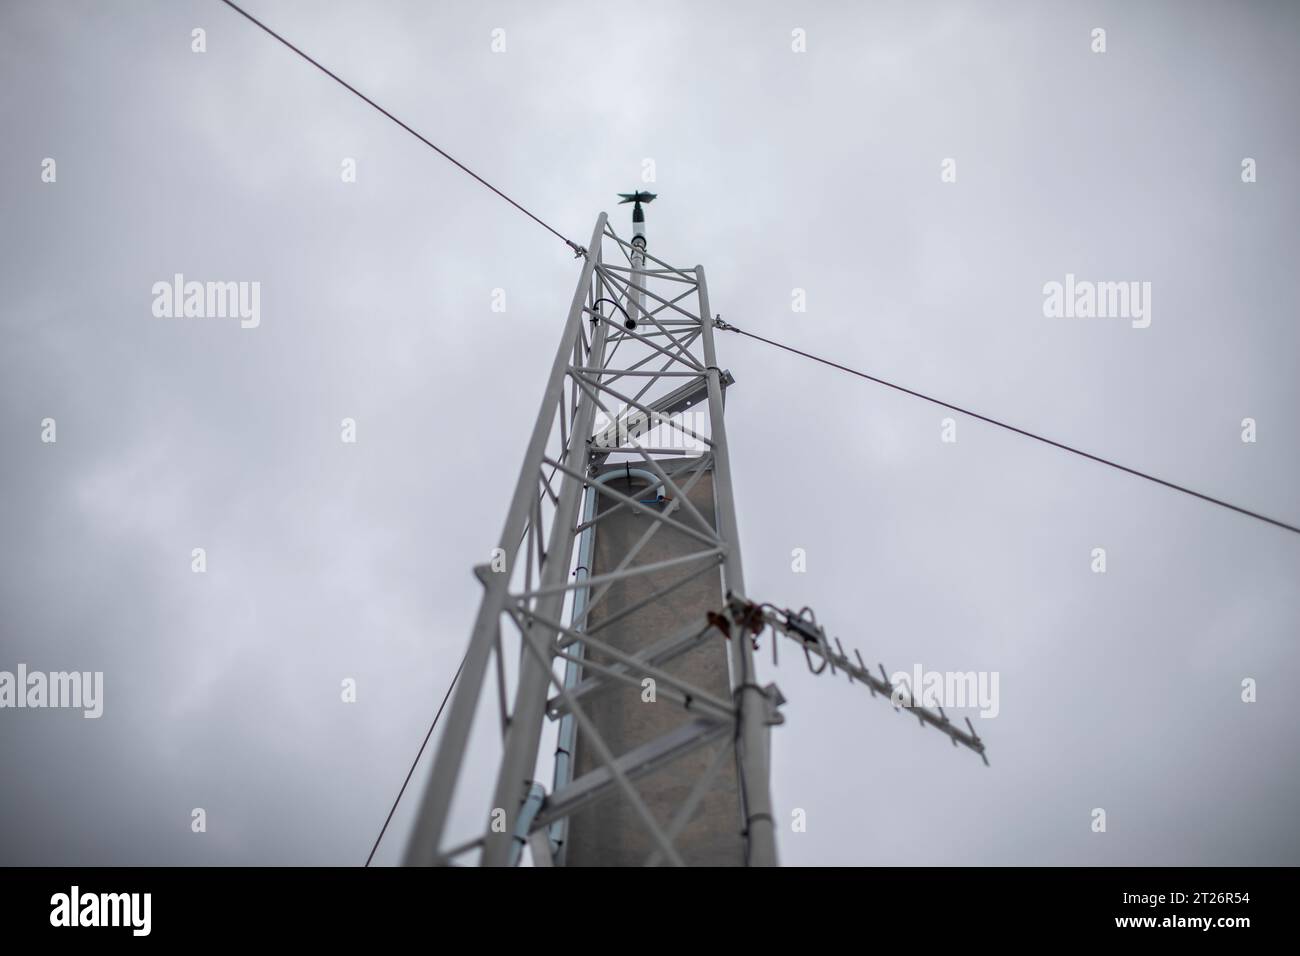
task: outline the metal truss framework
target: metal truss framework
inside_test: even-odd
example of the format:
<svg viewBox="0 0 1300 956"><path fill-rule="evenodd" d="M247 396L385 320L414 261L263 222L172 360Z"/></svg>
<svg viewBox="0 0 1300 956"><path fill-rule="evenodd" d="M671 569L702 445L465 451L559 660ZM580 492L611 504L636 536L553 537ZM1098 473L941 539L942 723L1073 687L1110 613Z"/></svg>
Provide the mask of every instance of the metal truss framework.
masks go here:
<svg viewBox="0 0 1300 956"><path fill-rule="evenodd" d="M666 661L726 632L744 593L723 408L723 390L732 380L718 367L704 270L676 268L646 253L642 235L629 243L614 233L602 212L597 220L493 561L474 569L485 588L462 671L448 712L405 861L409 865L451 864L476 853L482 865L511 865L528 844L535 864L548 865L563 846L564 824L575 810L617 793L633 807L655 844L647 864L683 862L674 842L725 761L734 755L741 785L747 862L752 866L777 863L770 795L767 733L779 720L777 691L756 684L751 640L730 640L731 700L707 693L662 668ZM482 835L448 848L443 843L476 712L486 689L497 698L503 749L491 805L484 808ZM601 629L701 574L722 567L716 614L631 656L602 639ZM623 754L612 753L583 709L585 700L621 682L639 686L643 676L656 678L659 698L681 707L682 722L663 736ZM712 762L666 823L654 818L632 781L683 755L710 745L717 750ZM647 520L645 531L613 571L594 576L577 559L585 534L609 515L630 508ZM588 629L587 618L617 581L672 569L675 580ZM672 559L637 563L643 545L666 526L694 541L695 549ZM557 721L560 744L552 793L536 781L540 745L547 720ZM566 748L576 727L601 764L575 781ZM602 482L612 470L630 475L634 467L657 494L647 503ZM709 471L714 484L717 523L704 520L687 495ZM611 246L626 264L606 263L605 250ZM598 651L604 664L583 658L584 649ZM688 425L680 413L701 405ZM602 512L593 506L599 496L610 505Z"/></svg>

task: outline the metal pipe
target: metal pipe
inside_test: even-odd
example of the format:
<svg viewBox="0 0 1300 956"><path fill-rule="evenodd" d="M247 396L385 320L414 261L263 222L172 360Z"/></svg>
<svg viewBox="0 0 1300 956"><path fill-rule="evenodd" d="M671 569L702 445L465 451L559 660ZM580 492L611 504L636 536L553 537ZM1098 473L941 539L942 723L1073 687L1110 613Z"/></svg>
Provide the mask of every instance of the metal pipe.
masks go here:
<svg viewBox="0 0 1300 956"><path fill-rule="evenodd" d="M774 821L770 792L767 713L768 701L756 683L751 643L746 634L736 633L730 642L733 662L733 692L738 713L737 760L744 803L748 864L752 866L776 866L777 862ZM714 340L714 319L709 306L704 268L698 264L694 272L698 281L702 343L708 374L708 398L715 472L715 489L719 532L727 547L723 567L724 591L736 597L744 597L744 585L722 398L721 375L717 362Z"/></svg>
<svg viewBox="0 0 1300 956"><path fill-rule="evenodd" d="M556 793L573 780L572 758L576 733L576 723L572 713L566 713L561 719L557 738L552 793ZM597 496L594 487L588 487L584 494L583 523L588 525L581 533L578 545L578 566L574 576L579 583L589 579L594 543L594 526L589 525L595 515ZM569 818L565 817L551 825L550 834L556 865L565 864L565 849ZM652 473L639 469L612 469L592 480L592 485L605 483L620 476L643 478L662 491L662 485ZM570 621L582 622L590 588L582 587L575 591ZM581 680L581 662L573 660L566 660L563 685L566 690L572 690ZM583 655L582 644L576 643L570 648L573 656L580 659ZM573 622L573 630L585 630L585 624Z"/></svg>
<svg viewBox="0 0 1300 956"><path fill-rule="evenodd" d="M529 789L528 795L520 812L514 835L515 840L511 850L511 865L516 865L521 857L523 848L528 843L528 836L535 818L546 797L545 789L539 784L533 783Z"/></svg>
<svg viewBox="0 0 1300 956"><path fill-rule="evenodd" d="M647 244L643 209L639 201L634 205L633 218L633 230L631 260L631 274L632 284L644 284L645 253ZM636 327L641 316L645 315L645 292L637 291L634 296L629 296L629 306L630 320L626 327L630 330Z"/></svg>

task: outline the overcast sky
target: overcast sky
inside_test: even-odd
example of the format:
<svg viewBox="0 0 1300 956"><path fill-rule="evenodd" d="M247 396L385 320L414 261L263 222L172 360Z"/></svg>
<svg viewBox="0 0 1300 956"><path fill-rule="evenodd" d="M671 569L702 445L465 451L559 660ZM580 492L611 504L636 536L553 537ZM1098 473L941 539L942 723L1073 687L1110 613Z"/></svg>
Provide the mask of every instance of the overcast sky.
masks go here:
<svg viewBox="0 0 1300 956"><path fill-rule="evenodd" d="M218 2L9 2L0 5L0 304L0 669L104 671L104 717L63 710L0 710L0 863L362 863L458 662L481 592L470 571L496 543L579 266L561 243ZM1300 8L1291 3L438 3L247 1L250 11L573 238L584 242L602 208L626 231L614 193L642 187L643 160L655 161L650 250L673 263L707 266L713 309L732 322L1293 523L1300 521L1300 333L1295 302ZM979 724L993 766L789 653L761 670L789 699L773 740L773 788L782 861L792 864L1300 864L1299 536L958 416L956 444L940 442L942 410L731 334L721 336L721 361L737 378L726 405L748 591L759 600L814 609L832 633L888 668L998 671L1001 713ZM1151 323L1043 316L1043 285L1066 278L1151 282ZM152 285L173 277L261 283L260 321L155 318ZM398 860L428 765L427 756L377 861ZM473 759L467 777L490 782L492 761ZM357 420L357 443L340 442L342 418ZM791 549L806 549L807 573L791 572ZM357 680L358 702L341 702L342 679ZM1242 679L1258 681L1258 702L1242 703ZM42 419L57 420L57 443L41 442ZM1257 183L1241 182L1244 157L1257 161ZM207 549L207 573L190 571L196 547ZM806 811L807 833L790 832L792 810ZM206 29L206 53L191 52L192 29ZM341 182L343 158L356 159L357 182ZM1093 808L1107 810L1107 832L1092 833ZM202 807L208 832L191 832L191 810Z"/></svg>

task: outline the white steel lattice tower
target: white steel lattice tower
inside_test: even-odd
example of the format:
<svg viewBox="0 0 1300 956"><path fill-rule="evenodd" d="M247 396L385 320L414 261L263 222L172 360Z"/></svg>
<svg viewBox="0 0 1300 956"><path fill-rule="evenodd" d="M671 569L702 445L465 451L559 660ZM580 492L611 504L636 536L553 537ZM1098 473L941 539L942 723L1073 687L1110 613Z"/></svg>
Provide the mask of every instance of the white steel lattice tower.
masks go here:
<svg viewBox="0 0 1300 956"><path fill-rule="evenodd" d="M778 693L755 683L752 641L734 612L744 591L722 396L732 378L718 367L704 270L673 267L647 252L643 206L654 194L634 193L634 234L630 243L614 233L602 212L596 223L493 561L475 568L485 590L407 851L407 864L457 863L473 854L484 865L511 865L527 845L534 864L776 864L776 850L769 789L768 728L780 721ZM482 760L488 749L497 765L492 793L470 797L459 784L467 760ZM453 818L470 822L463 839L449 839Z"/></svg>

